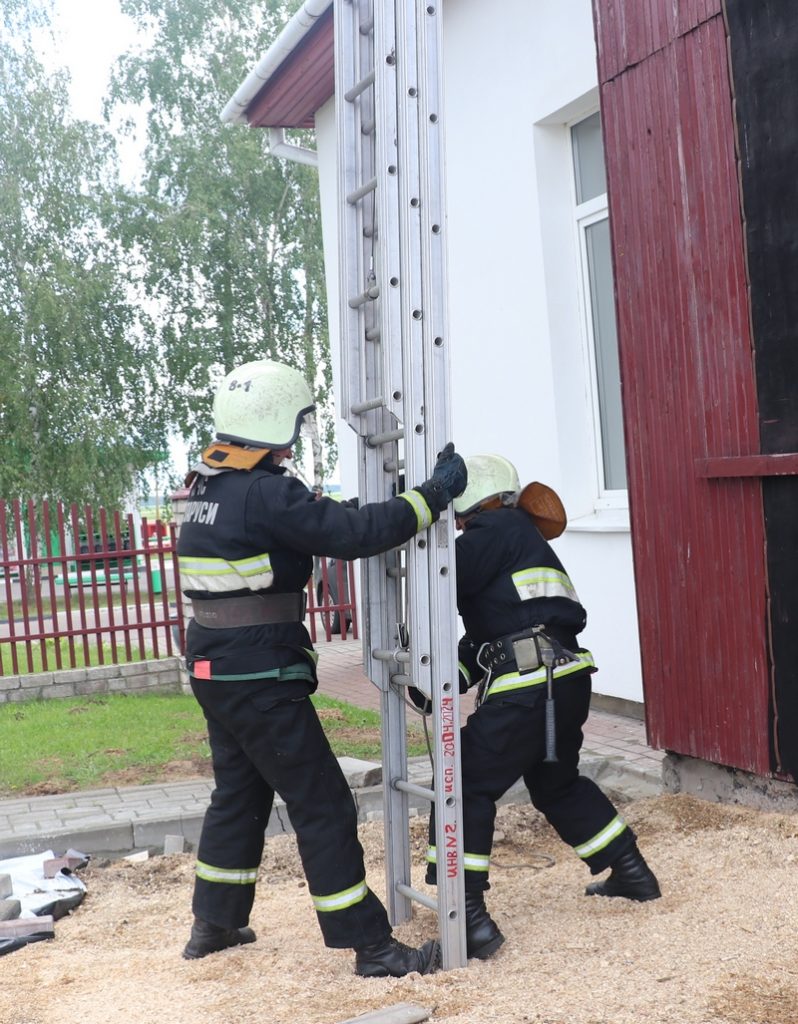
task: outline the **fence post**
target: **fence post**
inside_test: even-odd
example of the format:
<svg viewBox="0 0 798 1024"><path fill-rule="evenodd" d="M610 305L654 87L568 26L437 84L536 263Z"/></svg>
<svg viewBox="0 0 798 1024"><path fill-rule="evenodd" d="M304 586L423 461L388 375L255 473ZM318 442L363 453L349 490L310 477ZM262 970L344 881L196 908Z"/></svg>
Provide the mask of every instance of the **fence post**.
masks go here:
<svg viewBox="0 0 798 1024"><path fill-rule="evenodd" d="M188 487L182 487L171 494L172 517L175 527L175 538L179 537L180 527L184 518L187 501L190 491ZM184 622L187 630L189 621L193 617L191 601L180 591L176 598L181 602ZM189 674L186 668L184 660L181 656L179 663L179 671L181 690L188 694L192 693L189 678Z"/></svg>

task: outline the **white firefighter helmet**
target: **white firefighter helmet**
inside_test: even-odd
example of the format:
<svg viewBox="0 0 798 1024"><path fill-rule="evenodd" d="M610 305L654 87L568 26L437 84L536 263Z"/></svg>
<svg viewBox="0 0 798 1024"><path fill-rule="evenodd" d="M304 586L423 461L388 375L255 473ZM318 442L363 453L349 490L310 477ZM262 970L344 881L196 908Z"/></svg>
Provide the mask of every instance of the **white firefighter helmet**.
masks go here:
<svg viewBox="0 0 798 1024"><path fill-rule="evenodd" d="M215 432L219 440L251 445L277 451L291 447L298 438L305 416L316 407L309 387L300 371L281 363L264 359L246 363L236 368L225 377L216 393L213 409Z"/></svg>
<svg viewBox="0 0 798 1024"><path fill-rule="evenodd" d="M516 494L520 488L518 473L513 465L504 457L494 454L472 456L465 459L468 475L468 483L465 490L453 503L454 513L460 517L473 511L486 500L505 494Z"/></svg>

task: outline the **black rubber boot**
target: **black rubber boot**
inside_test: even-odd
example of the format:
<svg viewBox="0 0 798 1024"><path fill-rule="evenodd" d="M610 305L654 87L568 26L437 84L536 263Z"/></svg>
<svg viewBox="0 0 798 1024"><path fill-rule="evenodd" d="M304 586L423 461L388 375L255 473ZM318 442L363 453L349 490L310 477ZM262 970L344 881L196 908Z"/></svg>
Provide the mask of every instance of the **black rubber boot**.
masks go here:
<svg viewBox="0 0 798 1024"><path fill-rule="evenodd" d="M467 954L468 958L486 959L496 952L505 940L503 935L486 910L483 892L466 892L465 899Z"/></svg>
<svg viewBox="0 0 798 1024"><path fill-rule="evenodd" d="M619 857L611 867L610 875L603 881L592 883L586 887L586 895L595 895L611 897L620 897L642 902L659 898L661 894L657 880L639 850L635 846Z"/></svg>
<svg viewBox="0 0 798 1024"><path fill-rule="evenodd" d="M423 975L432 973L440 967L440 947L437 940L429 940L417 949L405 945L389 935L385 940L376 944L356 950L355 974L365 977L402 977L409 973L416 972Z"/></svg>
<svg viewBox="0 0 798 1024"><path fill-rule="evenodd" d="M201 958L209 954L239 945L256 942L256 936L253 930L248 927L229 929L214 925L195 917L189 941L183 951L183 958L192 960Z"/></svg>

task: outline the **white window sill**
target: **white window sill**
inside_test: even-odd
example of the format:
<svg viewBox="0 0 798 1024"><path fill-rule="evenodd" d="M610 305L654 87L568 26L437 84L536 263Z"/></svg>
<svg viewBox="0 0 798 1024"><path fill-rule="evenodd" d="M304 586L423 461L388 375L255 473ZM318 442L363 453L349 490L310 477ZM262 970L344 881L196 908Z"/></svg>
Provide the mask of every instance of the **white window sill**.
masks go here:
<svg viewBox="0 0 798 1024"><path fill-rule="evenodd" d="M617 533L622 532L629 533L630 529L629 513L628 509L603 509L588 515L578 517L569 521L567 527L567 531L574 532L612 532Z"/></svg>

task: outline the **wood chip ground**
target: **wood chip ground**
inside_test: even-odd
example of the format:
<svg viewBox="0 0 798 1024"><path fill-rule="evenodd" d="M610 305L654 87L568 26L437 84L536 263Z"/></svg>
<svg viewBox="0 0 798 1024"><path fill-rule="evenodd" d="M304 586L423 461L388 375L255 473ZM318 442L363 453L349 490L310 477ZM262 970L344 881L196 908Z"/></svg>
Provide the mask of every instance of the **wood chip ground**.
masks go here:
<svg viewBox="0 0 798 1024"><path fill-rule="evenodd" d="M404 1001L428 1007L435 1024L798 1024L798 817L706 803L687 796L664 796L627 804L623 809L661 882L664 898L647 904L584 897L587 869L528 805L501 809L488 904L508 940L494 959L435 976L385 980L355 978L352 953L323 948L292 836L268 841L252 921L258 943L188 963L179 956L189 930L193 858L188 854L154 858L144 864L118 862L81 871L89 892L82 906L56 925L56 940L32 945L0 959L0 1024L331 1024ZM361 828L371 887L383 895L382 826L378 822ZM416 944L435 933L434 914L420 907L411 922L396 929L401 940ZM413 825L415 883L423 887L424 822Z"/></svg>

